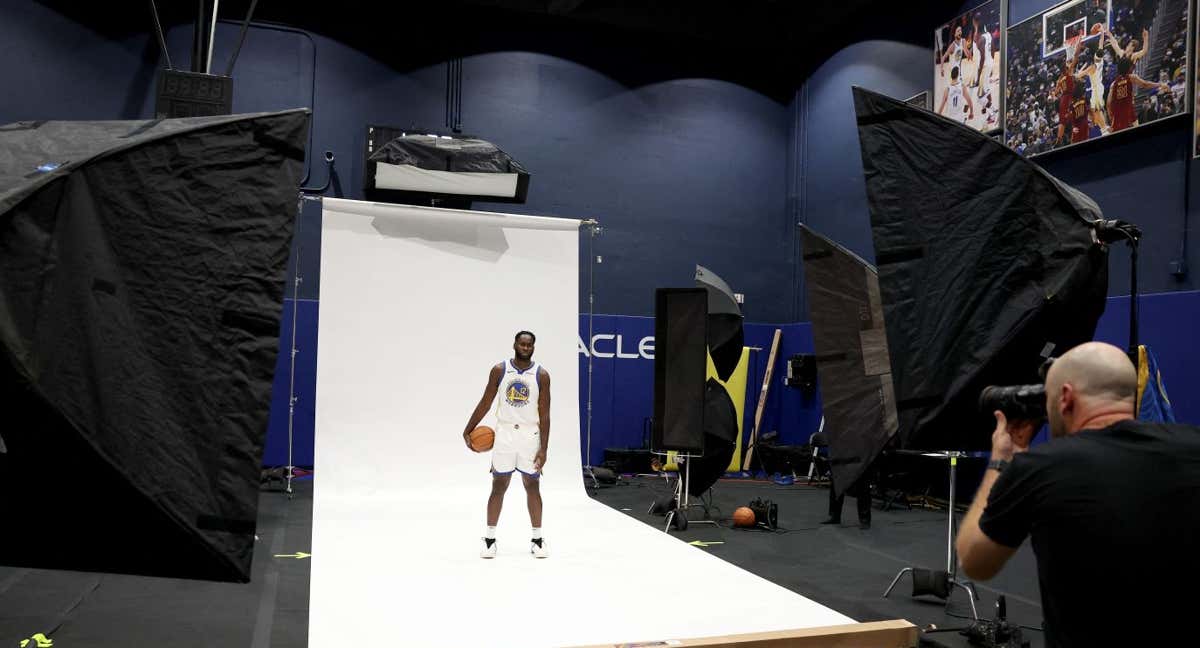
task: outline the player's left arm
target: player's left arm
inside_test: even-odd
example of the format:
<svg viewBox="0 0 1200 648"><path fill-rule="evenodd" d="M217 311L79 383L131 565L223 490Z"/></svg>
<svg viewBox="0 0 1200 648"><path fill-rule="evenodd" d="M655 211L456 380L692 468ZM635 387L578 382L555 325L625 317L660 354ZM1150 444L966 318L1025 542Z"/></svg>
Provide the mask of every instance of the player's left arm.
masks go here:
<svg viewBox="0 0 1200 648"><path fill-rule="evenodd" d="M1147 29L1143 29L1142 34L1142 48L1138 51L1130 54L1131 61L1136 62L1148 54L1149 44L1149 32Z"/></svg>
<svg viewBox="0 0 1200 648"><path fill-rule="evenodd" d="M536 469L540 472L545 464L550 432L550 422L551 384L549 373L544 368L540 368L537 377L539 389L538 409L539 419L539 432L540 446L534 461Z"/></svg>

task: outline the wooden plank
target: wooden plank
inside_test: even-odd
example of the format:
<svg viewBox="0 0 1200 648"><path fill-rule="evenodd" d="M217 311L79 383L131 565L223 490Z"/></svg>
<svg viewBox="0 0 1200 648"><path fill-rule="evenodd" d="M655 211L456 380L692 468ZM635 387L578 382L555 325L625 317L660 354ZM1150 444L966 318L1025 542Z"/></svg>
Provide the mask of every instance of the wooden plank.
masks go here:
<svg viewBox="0 0 1200 648"><path fill-rule="evenodd" d="M911 648L917 645L919 633L917 627L904 620L890 620L874 622L789 630L696 638L670 638L628 643L600 644L580 648L798 648Z"/></svg>
<svg viewBox="0 0 1200 648"><path fill-rule="evenodd" d="M755 415L754 426L749 441L746 455L743 462L742 471L749 471L753 453L766 401L768 396L777 354L781 339L782 329L775 329L767 366L766 367Z"/></svg>

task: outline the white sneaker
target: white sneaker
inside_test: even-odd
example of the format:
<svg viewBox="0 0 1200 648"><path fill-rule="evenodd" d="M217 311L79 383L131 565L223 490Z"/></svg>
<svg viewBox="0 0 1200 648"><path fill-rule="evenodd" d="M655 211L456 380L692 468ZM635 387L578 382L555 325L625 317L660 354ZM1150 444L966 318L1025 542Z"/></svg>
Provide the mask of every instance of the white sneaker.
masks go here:
<svg viewBox="0 0 1200 648"><path fill-rule="evenodd" d="M546 546L544 539L534 539L536 540L531 540L530 551L535 558L546 558L550 555Z"/></svg>
<svg viewBox="0 0 1200 648"><path fill-rule="evenodd" d="M484 539L485 546L480 553L480 558L489 559L495 558L497 551L497 543L494 538L490 544L488 544L487 539Z"/></svg>

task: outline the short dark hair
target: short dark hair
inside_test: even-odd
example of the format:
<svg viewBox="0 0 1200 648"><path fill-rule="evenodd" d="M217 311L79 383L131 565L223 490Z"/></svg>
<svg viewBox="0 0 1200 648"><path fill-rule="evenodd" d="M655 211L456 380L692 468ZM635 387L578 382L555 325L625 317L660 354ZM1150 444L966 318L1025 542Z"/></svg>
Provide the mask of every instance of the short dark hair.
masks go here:
<svg viewBox="0 0 1200 648"><path fill-rule="evenodd" d="M959 69L957 66L953 66L951 70L951 79L954 80L958 78L959 73Z"/></svg>
<svg viewBox="0 0 1200 648"><path fill-rule="evenodd" d="M526 330L523 330L516 333L514 337L514 342L518 341L522 335L527 335L531 337L532 342L536 343L536 335L530 331Z"/></svg>
<svg viewBox="0 0 1200 648"><path fill-rule="evenodd" d="M1118 73L1123 75L1128 73L1132 70L1133 66L1131 58L1127 57L1121 57L1118 61L1117 65Z"/></svg>

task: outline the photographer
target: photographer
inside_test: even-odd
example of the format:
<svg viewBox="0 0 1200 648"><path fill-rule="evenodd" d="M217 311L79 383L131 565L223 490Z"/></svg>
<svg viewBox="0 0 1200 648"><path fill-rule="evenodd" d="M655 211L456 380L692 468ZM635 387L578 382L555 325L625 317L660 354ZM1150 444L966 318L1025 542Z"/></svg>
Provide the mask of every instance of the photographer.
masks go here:
<svg viewBox="0 0 1200 648"><path fill-rule="evenodd" d="M1071 350L1053 363L1045 379L1046 407L1053 441L1028 450L1037 422L1009 421L997 410L991 459L975 499L963 521L956 545L963 572L971 578L987 580L996 575L1028 535L1037 560L1047 646L1171 645L1182 639L1189 606L1178 585L1189 586L1200 573L1200 429L1184 425L1137 422L1134 416L1138 374L1123 351L1106 343L1086 343Z"/></svg>

